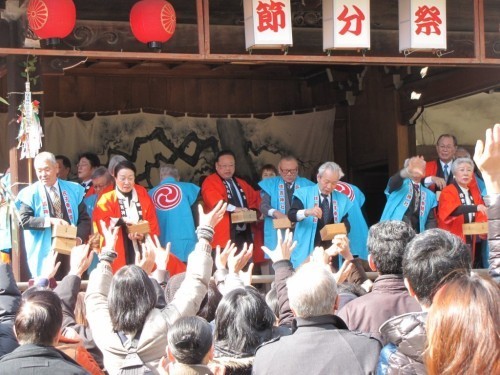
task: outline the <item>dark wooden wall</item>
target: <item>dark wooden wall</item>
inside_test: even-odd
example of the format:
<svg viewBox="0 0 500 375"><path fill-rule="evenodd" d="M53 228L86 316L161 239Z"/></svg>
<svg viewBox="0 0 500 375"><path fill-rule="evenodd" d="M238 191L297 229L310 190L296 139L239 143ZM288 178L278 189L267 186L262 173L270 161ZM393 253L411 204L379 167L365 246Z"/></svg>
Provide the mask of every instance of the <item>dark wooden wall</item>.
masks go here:
<svg viewBox="0 0 500 375"><path fill-rule="evenodd" d="M87 112L132 109L144 107L162 109L175 112L186 112L196 114L235 114L266 113L293 110L310 106L308 98L302 91L303 81L295 80L216 79L196 78L129 77L85 76L69 76L49 76L44 78L45 102L45 111Z"/></svg>

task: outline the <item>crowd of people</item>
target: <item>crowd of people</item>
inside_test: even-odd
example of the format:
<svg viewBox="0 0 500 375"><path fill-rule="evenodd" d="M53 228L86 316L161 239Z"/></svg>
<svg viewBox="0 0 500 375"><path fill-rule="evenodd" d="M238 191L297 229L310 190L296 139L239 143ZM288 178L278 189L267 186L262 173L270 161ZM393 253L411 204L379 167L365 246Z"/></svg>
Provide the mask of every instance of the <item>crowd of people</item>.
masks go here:
<svg viewBox="0 0 500 375"><path fill-rule="evenodd" d="M500 374L500 123L486 132L485 142L478 141L474 159L458 148L456 137L444 133L437 141L438 160L427 162L419 155L408 159L403 168L390 178L386 189L387 203L379 223L368 228L362 209L365 197L358 187L339 180L345 175L338 164L328 161L318 166L315 182L300 176L297 158L284 156L277 166L264 165L258 191L247 181L235 176L236 162L233 152L224 149L216 156L214 173L206 177L200 187L180 180L179 172L172 164L160 167L161 182L149 191L135 182L137 172L134 163L116 155L105 168L94 153L84 153L78 158L78 183L71 182L67 158L42 151L34 160L38 181L19 192L16 203L25 239L28 264L34 284L21 294L7 259L2 257L0 272L0 373L81 374L452 374ZM52 249L51 243L54 227L76 226L76 245L67 256ZM251 282L254 271L275 276L268 290ZM488 222L488 233L464 234L463 224ZM370 270L379 275L372 282L365 273ZM474 273L475 267L489 267L489 272ZM89 279L85 292L80 292L83 279Z"/></svg>

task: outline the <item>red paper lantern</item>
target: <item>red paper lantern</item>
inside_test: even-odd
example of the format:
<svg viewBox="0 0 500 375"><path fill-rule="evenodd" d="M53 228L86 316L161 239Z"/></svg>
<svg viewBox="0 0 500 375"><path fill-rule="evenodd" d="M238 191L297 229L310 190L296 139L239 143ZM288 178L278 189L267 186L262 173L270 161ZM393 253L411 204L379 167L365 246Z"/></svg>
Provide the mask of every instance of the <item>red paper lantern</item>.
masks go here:
<svg viewBox="0 0 500 375"><path fill-rule="evenodd" d="M161 43L165 43L171 38L175 31L176 23L176 15L173 6L168 2L164 0L141 0L132 7L130 14L130 23L133 35L142 43L147 43L150 48L161 49Z"/></svg>
<svg viewBox="0 0 500 375"><path fill-rule="evenodd" d="M70 34L74 27L76 22L76 9L72 0L30 0L27 9L27 14L29 26L34 33L41 39L47 39L47 44L58 44L60 39L64 38Z"/></svg>

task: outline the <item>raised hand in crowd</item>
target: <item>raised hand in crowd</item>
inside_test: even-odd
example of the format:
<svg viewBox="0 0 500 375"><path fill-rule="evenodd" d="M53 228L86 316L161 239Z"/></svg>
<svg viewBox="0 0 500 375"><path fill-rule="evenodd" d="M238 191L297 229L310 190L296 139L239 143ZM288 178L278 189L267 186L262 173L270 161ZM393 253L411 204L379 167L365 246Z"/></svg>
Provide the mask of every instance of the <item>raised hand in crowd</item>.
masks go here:
<svg viewBox="0 0 500 375"><path fill-rule="evenodd" d="M224 248L221 252L221 248L218 244L216 247L215 260L215 265L217 270L224 269L226 269L226 267L229 255L231 252L236 251L236 244L232 242L229 240Z"/></svg>
<svg viewBox="0 0 500 375"><path fill-rule="evenodd" d="M105 222L101 219L100 223L102 231L102 235L104 236L106 247L105 245L106 250L110 251L114 251L114 248L118 237L119 229L121 228L115 226L111 224L107 227Z"/></svg>
<svg viewBox="0 0 500 375"><path fill-rule="evenodd" d="M242 250L236 255L236 248L230 252L227 260L227 264L229 272L237 274L244 268L252 256L253 250L253 244L248 245L247 243L244 243Z"/></svg>
<svg viewBox="0 0 500 375"><path fill-rule="evenodd" d="M142 242L141 247L142 251L135 249L135 265L140 267L149 275L151 274L154 268L155 264L155 251L154 244L152 247L150 242L147 244Z"/></svg>
<svg viewBox="0 0 500 375"><path fill-rule="evenodd" d="M288 229L287 229L283 238L282 233L278 228L277 233L277 244L275 250L271 250L265 246L262 246L262 249L266 255L270 258L273 263L275 263L281 260L290 260L292 251L294 250L297 245L297 241L293 241L293 233Z"/></svg>
<svg viewBox="0 0 500 375"><path fill-rule="evenodd" d="M61 264L61 262L60 261L56 261L58 254L55 250L50 250L47 256L47 257L46 261L49 266L50 267L46 268L46 273L41 277L49 280L54 278Z"/></svg>
<svg viewBox="0 0 500 375"><path fill-rule="evenodd" d="M477 141L475 149L474 160L481 172L488 194L500 194L500 124L496 124L492 129L487 129L485 139L485 141L479 140Z"/></svg>
<svg viewBox="0 0 500 375"><path fill-rule="evenodd" d="M72 250L70 256L70 270L68 275L73 275L77 276L81 278L84 272L88 269L92 262L95 252L94 250L90 250L90 244L85 244L83 245L75 246Z"/></svg>
<svg viewBox="0 0 500 375"><path fill-rule="evenodd" d="M327 254L331 257L335 256L340 255L346 260L351 260L354 258L350 250L350 244L347 235L340 234L335 236L332 240L332 244L329 248L325 250Z"/></svg>
<svg viewBox="0 0 500 375"><path fill-rule="evenodd" d="M249 286L252 285L252 280L254 265L254 263L250 263L246 271L240 270L239 275L245 286Z"/></svg>
<svg viewBox="0 0 500 375"><path fill-rule="evenodd" d="M146 236L146 240L145 244L154 252L156 269L163 271L166 271L171 251L171 244L169 241L166 245L165 250L161 245L157 235L154 235L154 237Z"/></svg>
<svg viewBox="0 0 500 375"><path fill-rule="evenodd" d="M214 228L222 219L226 211L227 207L227 202L220 200L214 208L209 213L205 213L201 205L198 206L199 220L199 225L200 227L204 226L208 226Z"/></svg>

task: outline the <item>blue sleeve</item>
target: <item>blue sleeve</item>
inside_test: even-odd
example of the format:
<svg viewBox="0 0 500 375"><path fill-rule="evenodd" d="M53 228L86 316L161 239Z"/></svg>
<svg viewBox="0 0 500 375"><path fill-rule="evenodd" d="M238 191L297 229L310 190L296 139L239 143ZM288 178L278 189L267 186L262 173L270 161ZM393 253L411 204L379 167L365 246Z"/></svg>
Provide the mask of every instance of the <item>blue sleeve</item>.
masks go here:
<svg viewBox="0 0 500 375"><path fill-rule="evenodd" d="M383 375L388 374L389 364L389 360L393 353L397 352L397 348L394 344L390 343L383 347L380 353L376 374L379 375Z"/></svg>

